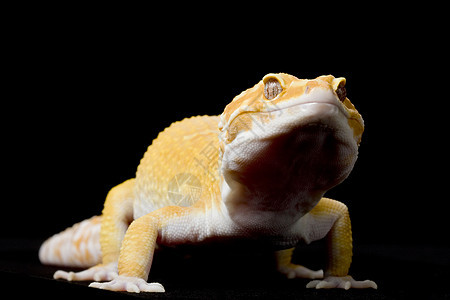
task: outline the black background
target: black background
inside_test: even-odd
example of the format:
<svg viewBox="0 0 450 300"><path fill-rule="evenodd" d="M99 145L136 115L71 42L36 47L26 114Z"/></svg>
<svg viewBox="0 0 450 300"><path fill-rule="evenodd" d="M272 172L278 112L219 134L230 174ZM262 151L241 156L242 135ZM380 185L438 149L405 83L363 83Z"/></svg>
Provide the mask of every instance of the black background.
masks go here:
<svg viewBox="0 0 450 300"><path fill-rule="evenodd" d="M3 156L7 174L4 189L9 195L3 202L7 227L2 236L44 237L73 223L101 212L104 199L109 189L134 175L140 159L157 134L172 122L194 115L220 114L233 97L256 83L268 72L286 72L301 78L312 78L324 74L347 77L348 96L363 116L366 128L360 148L360 157L352 174L342 185L330 191L328 195L349 204L356 241L390 243L449 243L444 236L446 196L442 184L445 180L443 135L438 114L445 109L442 93L446 90L446 78L431 74L435 66L396 52L401 50L390 48L391 53L366 52L366 44L355 43L349 52L318 49L298 49L288 45L271 50L253 43L254 49L238 49L239 42L214 40L192 47L201 38L182 33L171 38L171 43L151 37L128 36L128 32L66 25L62 29L49 24L45 26L23 28L22 36L15 36L7 62L10 67L7 71L6 93L3 104Z"/></svg>
<svg viewBox="0 0 450 300"><path fill-rule="evenodd" d="M442 67L446 62L441 55L441 45L434 44L426 32L361 25L362 33L349 23L339 34L318 29L313 26L292 27L289 33L280 28L268 32L267 28L258 26L244 30L233 21L213 27L191 20L172 29L170 21L151 23L139 18L126 20L105 14L100 19L88 16L49 15L15 19L8 22L2 108L2 148L3 158L2 211L0 239L43 239L101 211L106 194L110 188L134 176L141 157L158 133L173 122L194 115L213 115L222 113L224 106L242 91L254 85L266 74L272 72L286 72L301 78L313 78L326 74L347 77L347 95L363 116L366 127L360 148L360 155L353 172L344 183L330 191L327 195L348 204L351 215L355 245L406 245L434 247L449 245L447 200L446 115L449 84ZM418 48L417 40L430 43L426 49Z"/></svg>

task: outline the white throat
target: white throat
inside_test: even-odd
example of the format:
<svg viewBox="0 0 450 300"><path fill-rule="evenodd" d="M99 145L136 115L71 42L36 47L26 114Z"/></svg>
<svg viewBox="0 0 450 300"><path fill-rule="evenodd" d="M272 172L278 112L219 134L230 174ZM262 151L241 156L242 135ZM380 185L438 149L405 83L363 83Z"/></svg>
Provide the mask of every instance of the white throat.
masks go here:
<svg viewBox="0 0 450 300"><path fill-rule="evenodd" d="M225 146L222 162L222 172L224 179L222 190L222 198L228 209L231 218L240 225L262 230L280 229L295 222L314 207L326 191L343 181L350 173L357 158L358 148L354 140L352 131L347 122L347 118L338 107L328 103L318 103L312 102L289 107L279 112L285 114L282 118L275 118L264 126L253 126L252 130L239 133L233 141ZM264 113L254 115L255 120Z"/></svg>

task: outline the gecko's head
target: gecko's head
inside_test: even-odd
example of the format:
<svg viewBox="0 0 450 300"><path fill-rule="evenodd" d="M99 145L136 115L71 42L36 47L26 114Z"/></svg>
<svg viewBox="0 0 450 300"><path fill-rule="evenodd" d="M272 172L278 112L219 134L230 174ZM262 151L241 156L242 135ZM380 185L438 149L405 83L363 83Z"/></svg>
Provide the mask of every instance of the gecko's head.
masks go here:
<svg viewBox="0 0 450 300"><path fill-rule="evenodd" d="M299 79L291 75L281 73L279 74L269 74L253 87L236 96L231 103L227 105L221 117L220 128L222 141L226 144L230 144L241 134L251 133L263 137L265 132L276 134L275 127L280 131L289 130L292 126L297 127L298 124L319 123L326 125L327 119L333 117L347 120L348 127L352 132L355 142L359 145L364 128L363 120L361 116L347 97L345 88L346 78L336 78L332 75L320 76L313 80Z"/></svg>
<svg viewBox="0 0 450 300"><path fill-rule="evenodd" d="M239 177L243 182L245 178L257 179L267 184L276 176L300 176L314 178L308 185L327 188L340 182L348 175L356 159L359 145L364 128L362 117L347 97L345 87L346 79L332 76L320 76L313 80L299 79L289 74L267 74L259 83L235 97L233 101L226 106L219 123L222 157L222 170Z"/></svg>

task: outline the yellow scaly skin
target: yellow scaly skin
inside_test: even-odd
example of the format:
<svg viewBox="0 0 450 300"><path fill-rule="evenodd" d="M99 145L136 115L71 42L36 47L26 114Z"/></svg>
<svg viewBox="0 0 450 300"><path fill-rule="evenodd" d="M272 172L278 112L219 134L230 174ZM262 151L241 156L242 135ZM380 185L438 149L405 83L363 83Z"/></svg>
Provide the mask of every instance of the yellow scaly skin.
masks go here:
<svg viewBox="0 0 450 300"><path fill-rule="evenodd" d="M57 271L54 277L75 280L109 281L89 285L96 288L136 292L163 292L164 288L158 283L147 283L156 244L171 245L202 242L211 239L234 238L254 238L266 241L284 250L277 251L278 270L290 278L299 277L317 279L307 284L308 288L377 288L373 281L357 281L348 275L352 254L351 224L347 208L343 203L322 197L326 191L343 181L349 174L357 158L358 148L364 128L363 120L345 94L345 79L329 75L310 80L302 80L287 74L268 74L256 85L237 96L225 109L221 116L199 116L176 122L159 134L145 153L134 179L129 180L111 190L105 202L102 219L100 240L103 259L101 264L79 273ZM329 260L326 271L314 271L291 263L292 252L297 243L302 240L308 243L326 237L329 241Z"/></svg>

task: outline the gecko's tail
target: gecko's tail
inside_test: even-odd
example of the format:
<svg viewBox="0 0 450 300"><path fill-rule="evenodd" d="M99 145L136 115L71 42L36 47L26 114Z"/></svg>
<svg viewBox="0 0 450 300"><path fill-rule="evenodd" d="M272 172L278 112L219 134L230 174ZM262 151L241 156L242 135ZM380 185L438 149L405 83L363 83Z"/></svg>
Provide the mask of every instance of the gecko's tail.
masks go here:
<svg viewBox="0 0 450 300"><path fill-rule="evenodd" d="M54 235L45 241L41 246L39 252L39 258L41 263L55 265L71 267L90 267L95 265L101 263L100 234L101 216L95 216L76 224L60 233Z"/></svg>

